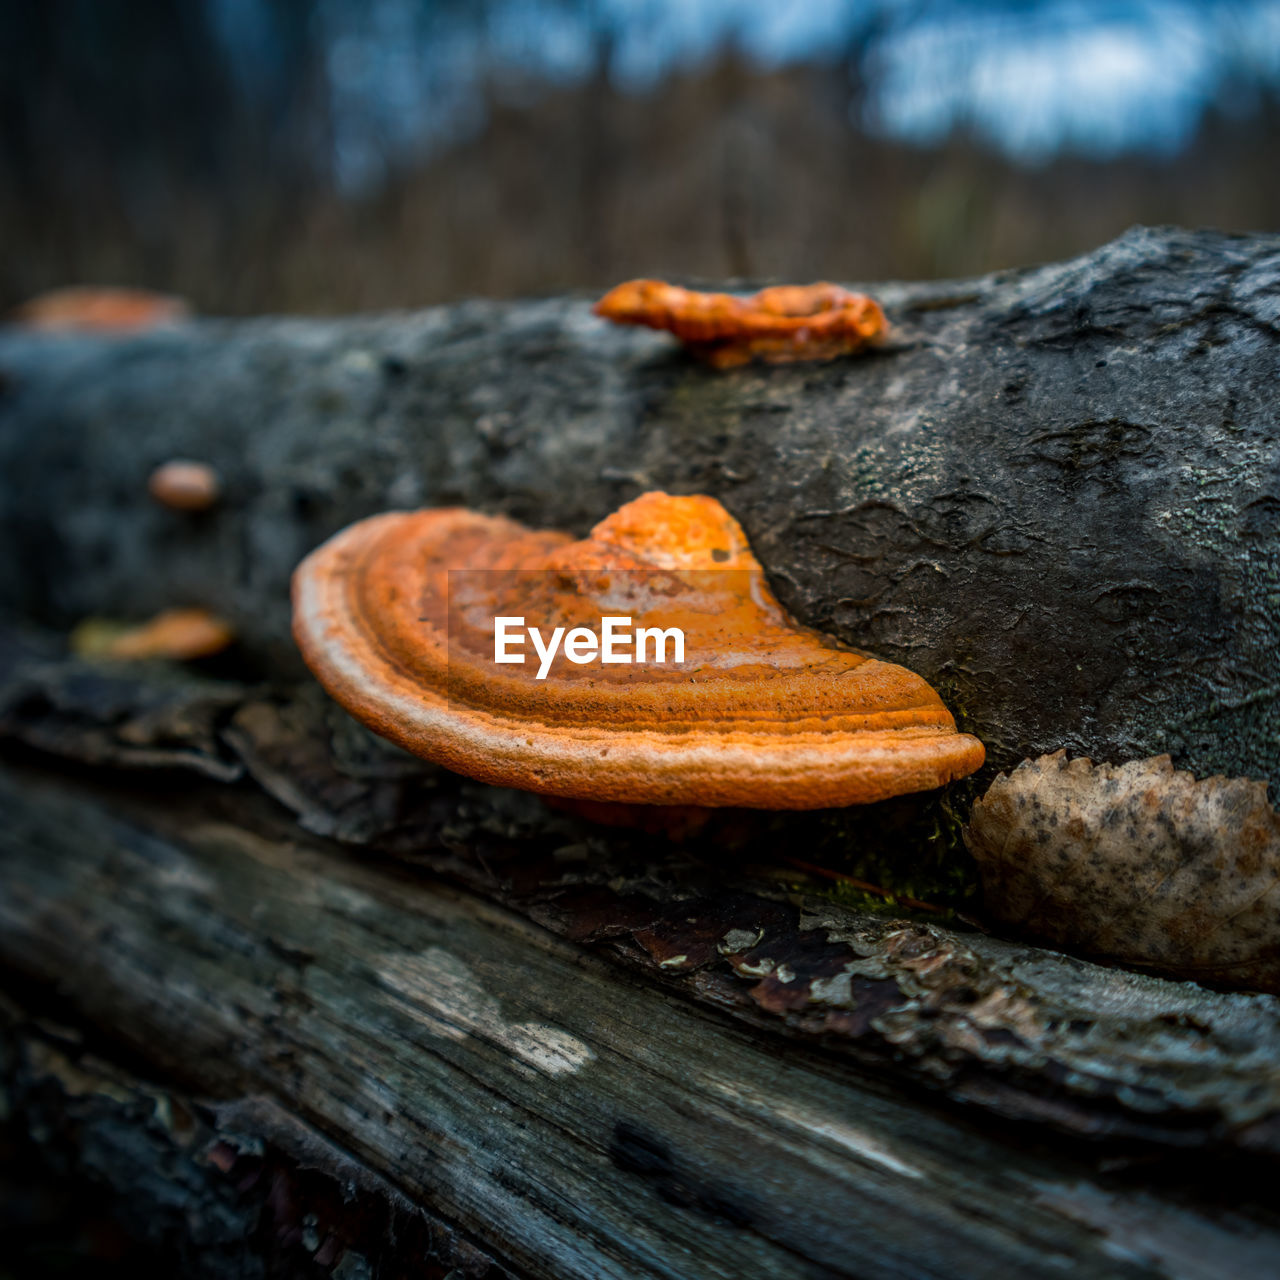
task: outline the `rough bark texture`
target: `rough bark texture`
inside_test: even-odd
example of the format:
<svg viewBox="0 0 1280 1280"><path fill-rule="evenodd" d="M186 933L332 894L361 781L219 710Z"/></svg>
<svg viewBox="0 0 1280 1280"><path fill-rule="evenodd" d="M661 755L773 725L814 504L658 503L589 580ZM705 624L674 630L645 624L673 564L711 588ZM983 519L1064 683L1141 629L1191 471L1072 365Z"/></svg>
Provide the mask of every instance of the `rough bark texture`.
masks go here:
<svg viewBox="0 0 1280 1280"><path fill-rule="evenodd" d="M1061 744L1114 758L1166 749L1195 770L1275 776L1280 619L1279 240L1141 231L1076 263L958 286L885 286L895 345L862 361L716 373L688 361L659 336L603 329L580 301L462 305L403 318L216 323L124 342L0 336L0 614L0 973L14 998L0 1019L9 1114L46 1163L106 1185L184 1272L201 1275L866 1276L1238 1276L1270 1274L1280 1237L1271 1188L1280 1151L1280 1000L1135 975L985 935L952 913L872 911L847 878L867 849L894 846L953 909L973 910L948 809L909 798L843 814L718 816L691 841L601 826L407 758L357 726L300 674L287 634L286 580L297 558L336 527L386 506L461 501L580 530L644 487L716 493L738 516L796 614L934 678L998 764ZM212 606L236 621L242 649L197 671L152 663L106 666L68 656L64 628L87 614L134 618L180 602ZM227 484L224 504L196 517L155 508L144 495L149 468L175 455L214 461Z"/></svg>
<svg viewBox="0 0 1280 1280"><path fill-rule="evenodd" d="M328 1275L340 1280L467 1280L473 1276L499 1280L507 1272L460 1233L436 1220L396 1189L269 1096L248 1096L224 1102L196 1098L95 1053L80 1030L36 1019L10 1001L0 1006L0 1086L9 1116L5 1183L6 1272L43 1275L51 1253L66 1267L68 1254L81 1265L75 1274L198 1276L210 1280L317 1280ZM41 1186L45 1173L58 1180Z"/></svg>
<svg viewBox="0 0 1280 1280"><path fill-rule="evenodd" d="M103 669L79 661L22 663L8 680L0 664L0 736L97 769L128 769L153 825L217 811L246 833L276 830L260 791L176 782L175 769L221 785L247 777L282 804L311 833L444 876L570 939L608 953L644 976L760 1029L829 1048L843 1057L943 1091L954 1100L1086 1138L1142 1140L1169 1147L1238 1148L1280 1158L1280 1087L1270 1066L1280 1055L1280 1000L1222 993L1120 972L983 935L925 912L904 920L901 905L876 914L850 910L806 872L839 857L848 826L824 849L821 821L726 812L686 844L634 830L601 827L549 808L532 795L485 786L411 759L358 726L311 685L265 693L158 668ZM32 826L9 837L38 851L45 841L36 800ZM929 856L918 828L898 827L908 858ZM864 809L865 830L895 821L892 805ZM108 773L123 804L128 774ZM11 789L2 792L18 813L22 797Z"/></svg>
<svg viewBox="0 0 1280 1280"><path fill-rule="evenodd" d="M610 329L590 316L586 300L463 304L410 315L339 321L206 322L129 342L0 337L0 528L8 548L0 599L59 625L89 614L141 614L185 600L224 612L269 662L294 662L287 638L286 582L300 555L350 520L390 507L463 503L580 531L646 487L713 493L741 519L784 601L801 618L937 681L964 724L987 742L992 768L1063 746L1108 761L1169 751L1181 767L1280 780L1280 704L1274 659L1280 633L1280 239L1141 229L1075 262L954 285L871 286L894 323L895 341L878 355L828 364L715 372L688 360L662 335ZM227 502L198 519L148 507L144 481L151 466L177 455L212 461L226 479Z"/></svg>
<svg viewBox="0 0 1280 1280"><path fill-rule="evenodd" d="M38 1141L134 1197L136 1214L164 1241L184 1240L192 1274L263 1274L262 1257L290 1253L299 1275L433 1275L427 1264L451 1259L462 1275L483 1275L490 1261L518 1274L563 1277L1004 1277L1235 1277L1266 1274L1280 1246L1267 1171L1198 1157L1195 1169L1164 1157L1165 1188L1153 1187L1141 1147L1115 1152L1103 1166L1083 1152L1037 1150L1013 1127L976 1125L888 1091L802 1047L786 1054L649 986L619 984L616 969L506 912L384 866L362 866L287 827L254 833L225 821L216 804L102 796L30 773L4 785L8 821L0 832L0 960L28 983L57 986L60 1016L88 1027L95 1045L9 1012L7 1090ZM1240 1027L1253 1052L1272 1055L1275 1033ZM152 1078L108 1064L128 1051Z"/></svg>

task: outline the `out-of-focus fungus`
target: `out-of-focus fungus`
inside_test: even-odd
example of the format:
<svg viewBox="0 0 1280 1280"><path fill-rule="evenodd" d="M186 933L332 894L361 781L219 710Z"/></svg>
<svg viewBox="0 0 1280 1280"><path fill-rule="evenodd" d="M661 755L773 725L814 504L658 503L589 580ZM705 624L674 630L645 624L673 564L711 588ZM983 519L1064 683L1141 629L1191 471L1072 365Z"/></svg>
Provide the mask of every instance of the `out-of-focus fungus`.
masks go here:
<svg viewBox="0 0 1280 1280"><path fill-rule="evenodd" d="M615 323L639 325L670 331L699 356L718 368L734 367L756 359L772 363L829 359L859 351L885 334L887 322L879 305L872 299L826 282L803 286L774 286L747 298L721 293L695 292L657 280L640 279L619 284L596 303L594 313Z"/></svg>
<svg viewBox="0 0 1280 1280"><path fill-rule="evenodd" d="M49 332L132 333L175 324L189 318L190 310L187 303L180 298L135 288L75 286L53 290L36 296L16 308L12 317L24 327Z"/></svg>
<svg viewBox="0 0 1280 1280"><path fill-rule="evenodd" d="M229 624L202 607L166 609L141 625L131 626L102 619L90 619L80 624L72 635L71 643L74 651L82 657L127 660L162 658L184 661L216 655L235 641L235 633Z"/></svg>
<svg viewBox="0 0 1280 1280"><path fill-rule="evenodd" d="M952 717L928 683L901 667L877 661L793 623L776 601L738 523L714 499L650 493L618 510L581 542L557 532L534 532L508 519L451 509L382 515L354 524L308 556L294 576L294 634L307 661L333 697L367 725L410 751L487 782L555 795L614 802L801 809L861 803L938 786L978 769L985 753L977 739L957 732ZM561 649L541 680L535 655L523 666L495 662L495 618L518 617L544 630L582 627L599 634L604 616L628 616L636 627L682 629L686 649L683 662L578 665Z"/></svg>
<svg viewBox="0 0 1280 1280"><path fill-rule="evenodd" d="M1265 782L1217 777L1197 782L1190 773L1175 771L1168 755L1114 766L1092 764L1086 757L1069 760L1061 750L1000 776L974 808L965 838L981 872L987 914L1023 934L1096 957L1217 984L1280 991L1280 817L1267 803Z"/></svg>
<svg viewBox="0 0 1280 1280"><path fill-rule="evenodd" d="M170 509L195 512L207 510L215 504L220 496L221 488L217 472L209 464L184 460L172 460L154 468L148 480L148 491L154 500Z"/></svg>

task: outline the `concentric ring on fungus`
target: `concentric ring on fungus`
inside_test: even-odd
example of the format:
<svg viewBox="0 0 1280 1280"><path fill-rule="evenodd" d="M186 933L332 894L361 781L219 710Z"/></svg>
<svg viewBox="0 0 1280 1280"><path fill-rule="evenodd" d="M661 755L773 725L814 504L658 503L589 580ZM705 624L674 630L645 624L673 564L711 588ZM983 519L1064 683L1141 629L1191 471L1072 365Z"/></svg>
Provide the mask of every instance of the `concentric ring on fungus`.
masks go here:
<svg viewBox="0 0 1280 1280"><path fill-rule="evenodd" d="M294 633L303 655L329 693L359 720L409 751L486 782L559 796L634 803L803 809L862 803L939 786L977 770L985 755L979 740L957 732L952 717L928 683L902 667L878 661L795 624L777 603L738 523L714 499L650 493L623 507L579 542L562 533L532 531L508 519L455 508L380 515L348 527L306 558L294 576ZM630 615L635 626L681 628L685 635L685 662L575 665L560 650L544 681L534 678L539 664L499 665L494 660L494 618L525 617L529 626L599 629L605 615Z"/></svg>

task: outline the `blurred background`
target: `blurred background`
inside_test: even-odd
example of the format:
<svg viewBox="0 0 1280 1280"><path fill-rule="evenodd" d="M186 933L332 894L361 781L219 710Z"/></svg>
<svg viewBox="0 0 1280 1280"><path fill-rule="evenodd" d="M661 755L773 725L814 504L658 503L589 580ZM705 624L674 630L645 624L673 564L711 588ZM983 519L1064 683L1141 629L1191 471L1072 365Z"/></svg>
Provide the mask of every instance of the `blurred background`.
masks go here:
<svg viewBox="0 0 1280 1280"><path fill-rule="evenodd" d="M1280 229L1280 4L1273 0L436 0L0 0L0 309L62 283L130 283L183 294L202 312L331 311L422 305L470 295L513 296L604 286L633 275L860 280L959 275L1064 256L1096 245L1136 222Z"/></svg>

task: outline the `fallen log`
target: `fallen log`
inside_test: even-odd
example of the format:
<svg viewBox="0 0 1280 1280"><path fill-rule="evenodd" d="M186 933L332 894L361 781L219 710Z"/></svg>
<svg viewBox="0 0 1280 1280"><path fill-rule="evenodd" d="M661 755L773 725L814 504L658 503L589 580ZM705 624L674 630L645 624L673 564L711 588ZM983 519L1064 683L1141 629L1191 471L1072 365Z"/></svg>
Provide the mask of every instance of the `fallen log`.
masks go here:
<svg viewBox="0 0 1280 1280"><path fill-rule="evenodd" d="M623 969L766 1035L822 1048L845 1062L940 1092L952 1101L1078 1139L1280 1159L1280 1086L1270 1065L1280 1056L1280 1000L1118 971L977 931L962 917L907 899L880 903L810 873L840 862L847 834L881 825L906 844L905 859L955 859L950 849L926 849L919 828L891 803L867 807L829 832L821 816L749 814L725 813L687 842L633 829L603 827L551 807L534 795L487 786L405 756L348 718L313 686L251 690L162 668L105 671L80 661L44 662L0 674L0 739L37 748L45 765L88 766L80 785L107 778L119 804L142 804L150 829L215 813L249 839L280 833L281 816L265 802L272 796L289 815L283 829L331 839L366 858L389 859L464 888L616 963ZM8 804L28 811L30 824L17 830L8 891L23 897L23 857L45 857L40 810L61 805L54 790L24 804L10 787ZM18 968L30 940L13 951Z"/></svg>
<svg viewBox="0 0 1280 1280"><path fill-rule="evenodd" d="M387 508L461 503L579 532L645 488L712 493L741 520L784 603L802 620L925 675L988 747L990 769L1061 747L1111 761L1169 751L1180 767L1280 780L1280 590L1280 413L1273 392L1280 373L1280 238L1142 229L1072 262L957 284L875 285L895 335L876 355L819 365L710 370L680 353L664 335L608 328L580 298L509 304L470 302L409 315L337 320L205 321L131 340L48 338L13 331L0 338L0 532L10 553L0 573L0 605L63 628L87 615L144 615L180 603L204 605L234 622L251 652L274 670L297 662L288 638L287 578L302 555L349 521ZM175 456L211 462L223 481L223 505L196 515L155 507L145 496L150 470Z"/></svg>
<svg viewBox="0 0 1280 1280"><path fill-rule="evenodd" d="M1060 745L1112 758L1168 749L1181 766L1276 777L1280 437L1275 406L1277 238L1139 231L1077 262L963 284L884 286L894 341L866 360L716 373L688 360L660 337L600 327L582 300L460 305L416 315L335 321L200 322L159 335L111 341L0 334L0 612L0 805L0 972L13 997L4 1032L7 1089L33 1145L147 1206L173 1242L183 1222L223 1220L231 1177L241 1218L285 1233L229 1263L396 1274L410 1255L462 1273L667 1275L694 1274L1264 1274L1278 1222L1265 1190L1280 1149L1280 1001L1111 970L974 930L972 888L949 808L908 798L846 814L722 816L692 843L592 824L404 757L353 724L302 674L288 636L287 579L297 559L331 531L387 506L463 502L578 531L646 487L716 493L744 523L781 596L800 618L927 675L1000 765ZM84 617L137 618L179 603L213 608L236 624L239 650L196 671L159 664L103 665L68 655L65 631ZM163 509L145 496L153 466L186 455L215 465L223 498L204 512ZM885 911L869 911L860 857L890 845L918 879L898 875ZM191 1150L146 1119L170 1105L194 1116ZM131 1162L94 1155L132 1125Z"/></svg>
<svg viewBox="0 0 1280 1280"><path fill-rule="evenodd" d="M131 1218L178 1252L184 1275L259 1275L266 1257L284 1274L584 1277L1052 1277L1234 1277L1266 1274L1280 1242L1265 1166L1162 1154L1165 1187L1150 1187L1149 1149L1140 1144L1095 1151L1027 1144L1025 1127L950 1115L797 1044L787 1052L647 983L620 982L616 968L502 909L385 865L362 865L276 817L252 832L206 796L103 790L25 771L0 782L0 963L43 1016L10 1006L3 1021L5 1089L34 1142L131 1202Z"/></svg>

